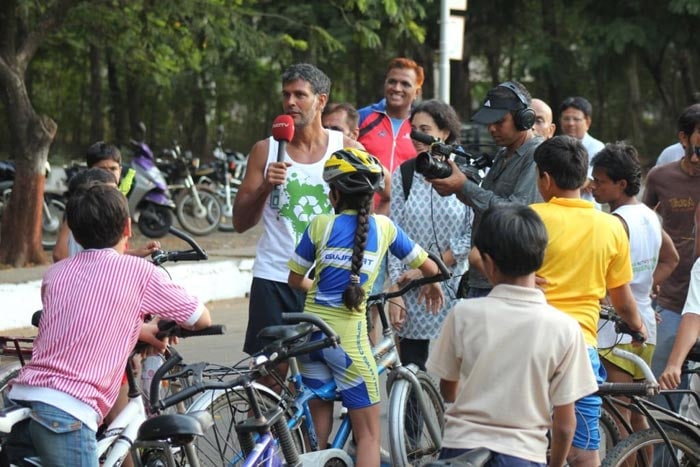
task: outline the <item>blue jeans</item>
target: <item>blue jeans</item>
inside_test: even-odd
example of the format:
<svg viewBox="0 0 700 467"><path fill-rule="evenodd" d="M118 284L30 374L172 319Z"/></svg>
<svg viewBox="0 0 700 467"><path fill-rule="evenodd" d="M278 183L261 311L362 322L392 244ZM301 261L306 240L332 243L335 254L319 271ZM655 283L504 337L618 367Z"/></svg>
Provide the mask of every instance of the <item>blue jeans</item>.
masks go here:
<svg viewBox="0 0 700 467"><path fill-rule="evenodd" d="M498 453L492 451L492 457L485 465L489 467L543 467L547 464L534 462L520 458L504 454ZM439 459L449 460L459 456L460 455L470 451L470 449L447 448L443 447L440 452Z"/></svg>
<svg viewBox="0 0 700 467"><path fill-rule="evenodd" d="M98 467L96 433L87 427L83 423L67 413L53 406L40 402L33 401L28 403L32 410L29 426L29 433L37 454L41 459L43 467L60 466L91 467Z"/></svg>

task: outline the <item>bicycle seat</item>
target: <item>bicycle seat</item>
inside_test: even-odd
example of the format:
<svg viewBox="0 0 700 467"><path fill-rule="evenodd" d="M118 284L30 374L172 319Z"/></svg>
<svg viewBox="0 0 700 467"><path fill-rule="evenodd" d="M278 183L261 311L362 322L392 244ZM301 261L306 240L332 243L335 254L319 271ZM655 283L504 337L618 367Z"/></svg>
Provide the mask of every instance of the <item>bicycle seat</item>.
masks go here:
<svg viewBox="0 0 700 467"><path fill-rule="evenodd" d="M186 414L169 414L156 416L145 421L140 427L138 431L138 439L145 441L153 441L169 439L176 445L184 445L192 442L195 436L203 436L205 431L209 429L213 424L213 420L211 414L207 411L198 411Z"/></svg>
<svg viewBox="0 0 700 467"><path fill-rule="evenodd" d="M289 345L307 336L313 331L314 327L312 323L298 323L300 324L288 325L274 325L263 328L257 335L258 340L272 343L273 342L282 345Z"/></svg>
<svg viewBox="0 0 700 467"><path fill-rule="evenodd" d="M460 467L479 467L483 466L491 459L492 455L491 451L482 447L473 449L468 452L454 458L435 461L425 465L428 467L449 466Z"/></svg>

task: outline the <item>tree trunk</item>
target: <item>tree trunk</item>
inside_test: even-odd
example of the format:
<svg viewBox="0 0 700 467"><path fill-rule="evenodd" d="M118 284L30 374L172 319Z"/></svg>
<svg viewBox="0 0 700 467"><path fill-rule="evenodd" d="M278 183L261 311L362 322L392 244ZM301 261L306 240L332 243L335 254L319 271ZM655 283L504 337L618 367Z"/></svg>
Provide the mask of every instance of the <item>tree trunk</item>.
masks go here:
<svg viewBox="0 0 700 467"><path fill-rule="evenodd" d="M127 141L127 135L124 127L125 119L124 107L117 68L112 58L111 50L108 48L106 52L109 92L112 126L114 130L113 140L119 144L125 144Z"/></svg>
<svg viewBox="0 0 700 467"><path fill-rule="evenodd" d="M90 45L89 55L90 67L90 122L90 143L96 142L104 139L104 128L102 116L102 90L101 67L101 49L93 45Z"/></svg>
<svg viewBox="0 0 700 467"><path fill-rule="evenodd" d="M627 80L629 88L629 98L630 98L628 110L629 116L628 120L631 126L629 129L630 133L629 140L634 141L637 147L645 147L645 134L642 129L642 122L643 108L641 100L641 88L639 80L639 75L637 55L636 51L628 54L629 59L626 68Z"/></svg>
<svg viewBox="0 0 700 467"><path fill-rule="evenodd" d="M192 104L190 141L192 150L195 156L202 158L206 154L207 136L207 128L206 115L207 109L205 91L206 87L204 72L192 75L193 81L190 87L192 93Z"/></svg>
<svg viewBox="0 0 700 467"><path fill-rule="evenodd" d="M48 260L41 243L41 227L45 171L50 146L56 133L57 125L50 117L36 114L32 106L21 74L17 70L5 68L1 72L8 108L12 110L8 116L12 136L11 155L16 162L15 188L3 212L2 223L0 230L0 263L21 267L34 264L46 264Z"/></svg>

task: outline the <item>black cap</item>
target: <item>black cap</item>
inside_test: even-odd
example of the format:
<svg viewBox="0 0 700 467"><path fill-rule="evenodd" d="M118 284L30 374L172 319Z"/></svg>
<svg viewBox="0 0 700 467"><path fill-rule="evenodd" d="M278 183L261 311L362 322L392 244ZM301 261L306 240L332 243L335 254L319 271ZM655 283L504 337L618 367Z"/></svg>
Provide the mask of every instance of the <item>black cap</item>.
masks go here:
<svg viewBox="0 0 700 467"><path fill-rule="evenodd" d="M523 105L513 92L507 91L510 96L506 97L498 87L490 90L487 94L481 108L473 116L471 120L481 124L488 125L496 122L502 119L510 111L522 109Z"/></svg>

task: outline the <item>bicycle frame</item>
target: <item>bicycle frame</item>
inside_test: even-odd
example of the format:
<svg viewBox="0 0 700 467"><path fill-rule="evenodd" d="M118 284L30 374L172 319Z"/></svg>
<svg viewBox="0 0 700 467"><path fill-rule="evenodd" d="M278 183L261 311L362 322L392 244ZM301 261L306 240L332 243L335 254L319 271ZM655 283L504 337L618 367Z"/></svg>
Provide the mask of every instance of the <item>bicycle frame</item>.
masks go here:
<svg viewBox="0 0 700 467"><path fill-rule="evenodd" d="M102 465L106 467L111 466L118 466L129 453L133 444L136 440L139 427L147 419L142 397L139 393L136 397L130 397L126 406L104 432L102 438L98 439L97 448L98 457L102 457L111 446L113 447Z"/></svg>
<svg viewBox="0 0 700 467"><path fill-rule="evenodd" d="M260 466L265 467L276 467L282 465L282 460L277 455L274 448L277 443L276 439L268 432L259 437L252 452L247 456L242 465L242 467L256 467Z"/></svg>

